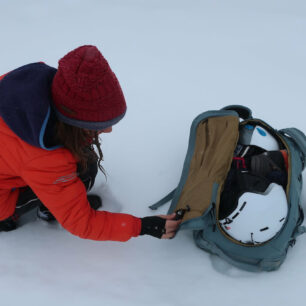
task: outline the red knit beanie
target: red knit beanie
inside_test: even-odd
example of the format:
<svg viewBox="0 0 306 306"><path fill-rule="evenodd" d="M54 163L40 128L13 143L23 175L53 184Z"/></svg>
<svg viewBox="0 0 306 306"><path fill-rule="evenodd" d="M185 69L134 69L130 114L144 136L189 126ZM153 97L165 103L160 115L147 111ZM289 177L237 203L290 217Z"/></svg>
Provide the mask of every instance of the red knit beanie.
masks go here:
<svg viewBox="0 0 306 306"><path fill-rule="evenodd" d="M71 125L92 130L99 130L104 129L113 125L124 117L126 110L126 105L123 93L116 77L109 65L98 49L94 46L85 45L78 48L70 52L61 59L59 61L58 69L54 77L52 85L52 95L54 104L59 120Z"/></svg>

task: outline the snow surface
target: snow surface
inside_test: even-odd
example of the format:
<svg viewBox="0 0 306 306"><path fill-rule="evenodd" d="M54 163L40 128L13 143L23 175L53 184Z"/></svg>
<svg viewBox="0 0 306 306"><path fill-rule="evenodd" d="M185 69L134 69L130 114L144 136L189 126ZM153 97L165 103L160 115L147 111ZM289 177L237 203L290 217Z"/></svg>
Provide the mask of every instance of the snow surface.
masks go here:
<svg viewBox="0 0 306 306"><path fill-rule="evenodd" d="M103 136L104 165L108 173L108 180L106 184L103 175L99 176L95 189L103 197L105 210L130 213L139 216L152 215L147 206L162 197L178 183L186 151L190 125L194 117L203 111L217 109L230 104L244 104L251 108L255 117L260 117L276 128L296 126L305 132L306 62L306 2L302 0L135 0L63 0L41 1L0 0L0 28L1 34L0 73L4 73L24 64L41 60L56 67L59 58L79 45L94 44L102 51L121 82L128 104L128 111L125 119L118 124L110 135ZM0 302L2 306L29 305L53 306L58 305L127 305L156 306L241 305L258 306L303 305L305 300L306 268L306 235L299 238L295 247L289 251L287 259L279 271L268 273L250 273L239 270L197 248L193 242L191 232L180 232L174 240L162 241L149 237L135 238L126 243L89 241L73 236L58 225L47 225L37 220L34 214L29 214L22 227L13 232L0 234ZM158 214L168 211L166 206Z"/></svg>

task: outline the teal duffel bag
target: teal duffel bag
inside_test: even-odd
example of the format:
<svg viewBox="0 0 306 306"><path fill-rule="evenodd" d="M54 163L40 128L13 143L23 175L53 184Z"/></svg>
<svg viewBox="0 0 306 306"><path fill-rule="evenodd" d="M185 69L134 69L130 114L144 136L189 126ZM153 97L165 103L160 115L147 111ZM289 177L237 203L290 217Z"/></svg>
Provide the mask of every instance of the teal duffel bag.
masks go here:
<svg viewBox="0 0 306 306"><path fill-rule="evenodd" d="M294 245L297 237L306 231L305 227L301 225L304 217L300 202L302 186L302 172L304 168L306 149L306 137L301 131L295 128L276 130L260 119L253 119L251 110L245 106L231 105L217 111L204 112L195 118L191 126L188 150L186 156L180 181L176 189L149 208L155 209L171 200L171 204L168 213L178 212L184 215L179 230L192 230L195 243L199 247L208 252L219 256L236 267L250 271L270 271L278 269L285 259L289 247ZM274 155L284 157L282 166L269 157Z"/></svg>

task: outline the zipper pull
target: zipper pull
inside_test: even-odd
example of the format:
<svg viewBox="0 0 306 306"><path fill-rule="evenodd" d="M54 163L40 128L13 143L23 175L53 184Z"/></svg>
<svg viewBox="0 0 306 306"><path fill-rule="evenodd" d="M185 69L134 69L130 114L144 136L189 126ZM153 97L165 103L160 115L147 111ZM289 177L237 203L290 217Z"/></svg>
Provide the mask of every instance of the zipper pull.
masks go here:
<svg viewBox="0 0 306 306"><path fill-rule="evenodd" d="M187 204L185 209L180 209L175 212L176 214L176 218L175 216L174 220L179 220L183 219L183 218L185 214L185 213L190 211L190 206L188 205Z"/></svg>

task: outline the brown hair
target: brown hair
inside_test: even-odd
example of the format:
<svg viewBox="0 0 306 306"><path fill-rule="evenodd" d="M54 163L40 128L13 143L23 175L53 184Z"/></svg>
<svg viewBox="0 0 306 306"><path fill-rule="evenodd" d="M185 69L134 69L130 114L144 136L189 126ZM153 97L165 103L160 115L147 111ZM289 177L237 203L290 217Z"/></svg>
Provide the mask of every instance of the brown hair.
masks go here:
<svg viewBox="0 0 306 306"><path fill-rule="evenodd" d="M72 153L77 160L81 167L81 171L84 172L87 170L87 163L91 161L96 161L100 170L106 175L104 169L101 164L103 160L103 154L100 145L99 135L97 131L89 130L84 129L69 125L59 120L56 124L56 137L59 142ZM94 145L99 153L97 154L95 150Z"/></svg>

